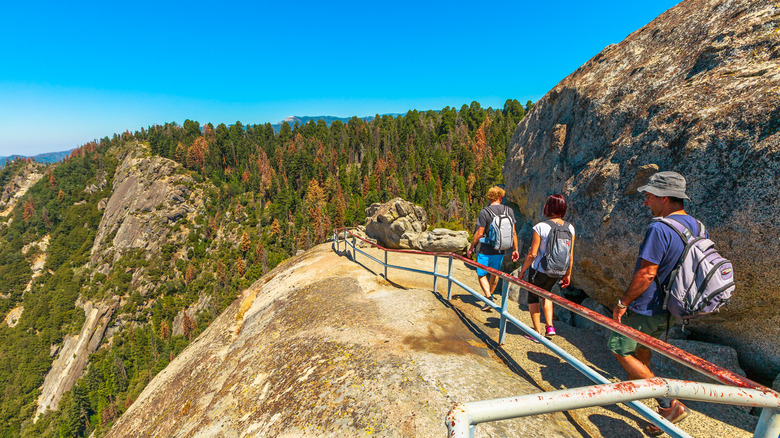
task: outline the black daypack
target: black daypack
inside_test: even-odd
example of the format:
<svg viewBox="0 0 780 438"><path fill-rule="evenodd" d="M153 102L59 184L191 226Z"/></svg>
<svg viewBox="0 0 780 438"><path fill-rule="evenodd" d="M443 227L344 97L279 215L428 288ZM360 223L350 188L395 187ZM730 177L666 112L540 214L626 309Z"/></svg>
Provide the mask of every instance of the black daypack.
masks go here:
<svg viewBox="0 0 780 438"><path fill-rule="evenodd" d="M508 249L513 246L514 222L509 212L509 207L502 205L503 209L498 215L490 207L486 207L492 219L487 228L487 236L484 242L498 251L503 251Z"/></svg>
<svg viewBox="0 0 780 438"><path fill-rule="evenodd" d="M561 225L551 220L544 222L550 225L551 229L547 237L545 252L540 261L540 267L547 276L555 278L562 278L567 272L571 262L572 234L569 223L565 222Z"/></svg>

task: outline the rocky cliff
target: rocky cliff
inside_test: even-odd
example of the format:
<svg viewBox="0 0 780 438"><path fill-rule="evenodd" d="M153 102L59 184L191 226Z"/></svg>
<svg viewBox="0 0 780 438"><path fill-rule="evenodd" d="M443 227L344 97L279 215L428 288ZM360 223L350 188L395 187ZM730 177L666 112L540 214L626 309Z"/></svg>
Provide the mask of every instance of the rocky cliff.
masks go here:
<svg viewBox="0 0 780 438"><path fill-rule="evenodd" d="M21 169L17 170L13 178L9 181L1 188L2 192L0 195L0 217L7 217L19 200L26 194L29 189L43 177L43 171L44 165L34 162L24 162Z"/></svg>
<svg viewBox="0 0 780 438"><path fill-rule="evenodd" d="M126 413L116 422L108 436L343 436L428 437L445 435L444 414L457 402L539 391L518 375L508 371L451 309L441 303L428 289L398 288L362 266L334 253L329 245L321 245L280 265L245 291L210 327L165 369L156 376ZM480 425L480 432L492 436L582 436L561 413Z"/></svg>
<svg viewBox="0 0 780 438"><path fill-rule="evenodd" d="M193 192L194 182L190 175L182 171L180 164L168 159L159 157L147 157L144 148L134 148L128 152L117 169L114 178L112 195L105 204L105 210L91 252L91 256L88 268L107 274L111 266L128 251L139 249L149 256L159 253L162 244L178 242L187 236L179 236L172 225L180 219L184 219L204 208L200 189Z"/></svg>
<svg viewBox="0 0 780 438"><path fill-rule="evenodd" d="M518 126L511 141L504 170L509 199L517 204L527 224L540 220L543 202L551 193L563 193L569 202L567 217L577 226L574 284L602 303L612 306L629 283L640 240L651 217L636 190L656 170L674 170L688 178L689 211L704 222L723 254L734 262L738 288L729 309L694 322L697 335L735 346L747 370L770 382L780 371L780 313L776 304L780 299L780 277L777 202L780 192L780 7L775 2L748 0L685 0L615 46L609 46L549 91Z"/></svg>
<svg viewBox="0 0 780 438"><path fill-rule="evenodd" d="M86 319L79 334L66 337L51 368L47 374L38 399L38 406L35 419L41 414L50 409L56 409L63 393L71 389L76 382L82 375L90 354L94 353L101 343L107 327L119 303L117 299L107 303L95 304L89 302L84 305Z"/></svg>

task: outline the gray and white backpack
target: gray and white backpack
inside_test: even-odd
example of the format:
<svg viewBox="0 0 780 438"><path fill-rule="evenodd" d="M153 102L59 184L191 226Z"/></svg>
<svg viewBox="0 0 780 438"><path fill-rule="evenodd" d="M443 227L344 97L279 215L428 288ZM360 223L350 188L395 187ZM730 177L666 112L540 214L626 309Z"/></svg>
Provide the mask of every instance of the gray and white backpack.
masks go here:
<svg viewBox="0 0 780 438"><path fill-rule="evenodd" d="M545 221L551 228L546 241L545 252L540 260L539 265L547 276L555 278L562 278L568 270L570 264L572 243L573 236L568 222L564 222L562 226L551 220Z"/></svg>
<svg viewBox="0 0 780 438"><path fill-rule="evenodd" d="M512 217L509 212L509 207L502 205L503 209L500 213L496 214L489 206L486 208L491 217L491 221L488 227L487 232L486 243L493 247L496 251L503 251L513 247L514 222Z"/></svg>
<svg viewBox="0 0 780 438"><path fill-rule="evenodd" d="M730 298L735 289L734 275L732 263L718 253L713 242L708 238L703 224L697 220L700 232L696 235L684 224L672 218L655 218L654 220L662 223L672 228L680 237L685 245L682 255L670 275L668 283L664 285L656 278L666 295L664 307L676 318L686 320L718 311Z"/></svg>

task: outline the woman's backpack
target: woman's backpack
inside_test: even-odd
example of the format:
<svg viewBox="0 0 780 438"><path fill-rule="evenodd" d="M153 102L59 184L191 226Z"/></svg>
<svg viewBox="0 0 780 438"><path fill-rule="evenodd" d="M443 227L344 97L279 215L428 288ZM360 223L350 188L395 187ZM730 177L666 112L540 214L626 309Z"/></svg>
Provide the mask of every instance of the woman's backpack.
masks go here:
<svg viewBox="0 0 780 438"><path fill-rule="evenodd" d="M562 278L567 272L571 262L572 234L569 223L565 222L561 225L551 220L545 221L551 228L546 241L545 252L540 261L540 267L547 276L555 278Z"/></svg>

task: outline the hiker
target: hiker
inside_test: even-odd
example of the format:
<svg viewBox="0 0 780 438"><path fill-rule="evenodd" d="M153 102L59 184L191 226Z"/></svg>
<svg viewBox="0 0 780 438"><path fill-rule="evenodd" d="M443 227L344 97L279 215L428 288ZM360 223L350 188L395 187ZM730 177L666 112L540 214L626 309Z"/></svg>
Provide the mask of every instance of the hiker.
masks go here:
<svg viewBox="0 0 780 438"><path fill-rule="evenodd" d="M685 245L673 228L655 220L648 228L641 244L632 280L613 310L613 319L646 334L658 338L673 325L674 319L664 307L665 294L660 285L666 284L683 252ZM645 194L643 205L647 206L654 217L661 217L681 222L694 234L699 234L699 223L684 211L684 200L690 200L686 194L686 182L683 176L675 172L663 171L652 175L648 183L637 190ZM651 350L624 336L613 332L608 341L608 347L628 374L630 380L654 378L653 372L649 369ZM675 398L657 398L659 414L674 424L688 416L687 408ZM655 425L650 425L645 430L649 435L656 436L664 432Z"/></svg>
<svg viewBox="0 0 780 438"><path fill-rule="evenodd" d="M514 263L519 259L517 237L514 230L515 220L514 214L511 208L501 204L505 192L502 188L495 186L488 190L486 197L490 204L481 210L477 220L476 229L471 246L467 252L467 257L471 258L472 253L478 242L481 243L477 257L477 263L500 271L505 251L510 246L514 249L511 256ZM492 301L494 291L498 283L498 277L493 274L488 282L487 276L488 272L478 267L477 274L484 296ZM491 306L486 303L481 307L481 311L492 311Z"/></svg>
<svg viewBox="0 0 780 438"><path fill-rule="evenodd" d="M555 284L560 281L561 287L566 287L570 284L573 256L575 230L573 225L563 220L567 207L566 203L562 195L556 194L548 197L543 209L543 215L549 219L538 223L533 227L533 235L528 254L518 275L521 280L528 271L528 282L550 292ZM553 306L551 301L542 298L532 293L528 293L527 302L534 329L541 335L551 339L556 334L553 322ZM541 327L541 314L543 310L546 326L543 334ZM539 341L528 335L524 336L535 342Z"/></svg>

